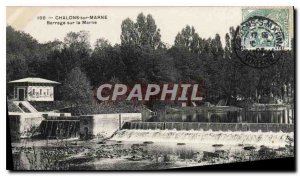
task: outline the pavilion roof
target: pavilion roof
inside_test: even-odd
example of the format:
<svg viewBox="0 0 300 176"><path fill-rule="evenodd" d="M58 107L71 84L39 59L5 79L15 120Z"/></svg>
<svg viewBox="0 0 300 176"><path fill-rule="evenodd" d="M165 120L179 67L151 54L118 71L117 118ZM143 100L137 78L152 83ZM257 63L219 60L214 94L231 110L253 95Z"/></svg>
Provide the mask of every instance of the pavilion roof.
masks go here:
<svg viewBox="0 0 300 176"><path fill-rule="evenodd" d="M29 78L25 78L11 81L8 83L36 83L51 84L61 84L58 82L49 80L41 78L27 77Z"/></svg>

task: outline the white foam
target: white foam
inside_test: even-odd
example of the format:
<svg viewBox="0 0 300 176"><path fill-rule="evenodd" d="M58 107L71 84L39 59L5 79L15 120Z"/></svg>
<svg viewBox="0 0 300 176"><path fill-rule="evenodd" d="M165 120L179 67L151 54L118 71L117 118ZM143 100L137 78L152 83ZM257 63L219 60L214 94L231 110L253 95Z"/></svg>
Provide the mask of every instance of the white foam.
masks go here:
<svg viewBox="0 0 300 176"><path fill-rule="evenodd" d="M285 146L287 143L287 136L294 138L294 132L289 133L279 132L253 132L249 131L245 132L240 132L234 131L236 132L212 131L197 131L191 130L187 131L167 130L121 130L116 133L111 140L134 141L142 141L165 142L176 143L180 142L185 143L215 144L233 145L242 144L264 145L269 146Z"/></svg>

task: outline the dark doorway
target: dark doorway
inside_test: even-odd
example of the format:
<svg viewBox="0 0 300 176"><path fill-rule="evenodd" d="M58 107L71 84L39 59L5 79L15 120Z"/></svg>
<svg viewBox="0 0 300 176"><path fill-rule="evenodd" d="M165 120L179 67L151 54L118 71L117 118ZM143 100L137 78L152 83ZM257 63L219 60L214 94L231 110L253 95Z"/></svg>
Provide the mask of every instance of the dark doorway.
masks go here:
<svg viewBox="0 0 300 176"><path fill-rule="evenodd" d="M24 101L24 89L18 89L18 93L19 99L20 101Z"/></svg>
<svg viewBox="0 0 300 176"><path fill-rule="evenodd" d="M86 140L89 139L89 133L88 135L89 130L88 127L84 127L84 137L82 137Z"/></svg>

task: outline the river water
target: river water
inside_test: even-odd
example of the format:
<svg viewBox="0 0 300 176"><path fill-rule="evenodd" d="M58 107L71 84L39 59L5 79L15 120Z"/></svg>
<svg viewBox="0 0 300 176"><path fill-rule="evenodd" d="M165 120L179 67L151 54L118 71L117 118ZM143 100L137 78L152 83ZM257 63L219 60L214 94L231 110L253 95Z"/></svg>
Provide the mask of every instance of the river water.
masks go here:
<svg viewBox="0 0 300 176"><path fill-rule="evenodd" d="M293 132L229 131L211 130L184 130L178 131L174 129L167 129L163 130L155 129L125 129L118 131L110 140L95 139L86 141L74 139L38 140L24 139L20 141L12 143L14 166L16 170L152 170L207 165L263 159L268 159L295 156L291 148L294 136ZM148 120L150 122L198 122L221 123L265 123L292 124L293 119L283 111L245 112L236 111L234 112L217 112L211 113L207 112L183 114L179 113L175 114L170 114L154 117Z"/></svg>

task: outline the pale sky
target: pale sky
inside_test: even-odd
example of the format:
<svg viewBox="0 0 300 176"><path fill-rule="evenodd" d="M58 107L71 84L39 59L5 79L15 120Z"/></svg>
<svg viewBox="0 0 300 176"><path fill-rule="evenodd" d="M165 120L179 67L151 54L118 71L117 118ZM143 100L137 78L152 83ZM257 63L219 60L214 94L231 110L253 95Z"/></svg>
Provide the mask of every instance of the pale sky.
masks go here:
<svg viewBox="0 0 300 176"><path fill-rule="evenodd" d="M229 27L239 25L242 20L242 14L241 7L7 7L7 24L18 30L21 30L31 35L40 42L54 41L52 40L57 39L62 41L66 34L71 31L77 32L78 31L85 30L90 32L90 37L91 45L94 45L97 38L106 38L111 44L120 43L121 25L122 21L128 17L134 21L136 21L137 16L141 11L145 15L152 14L157 26L161 31L161 40L169 45L173 45L175 37L187 24L195 27L197 33L203 38L214 37L216 33L219 33L223 44L225 39L225 34L229 32ZM66 25L62 26L56 25L47 25L46 21L58 22L54 18L57 16L78 16L102 15L106 15L108 19L97 20L97 24L82 25ZM52 19L42 20L38 20L38 16L54 17ZM67 20L70 21L77 21L75 20Z"/></svg>

